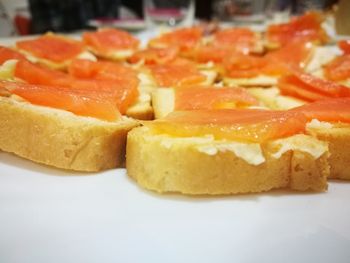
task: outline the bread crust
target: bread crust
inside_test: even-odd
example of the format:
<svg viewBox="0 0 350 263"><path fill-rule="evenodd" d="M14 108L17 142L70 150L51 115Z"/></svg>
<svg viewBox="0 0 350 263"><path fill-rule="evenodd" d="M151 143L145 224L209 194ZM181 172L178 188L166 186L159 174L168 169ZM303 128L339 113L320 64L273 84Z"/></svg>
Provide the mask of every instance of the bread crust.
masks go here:
<svg viewBox="0 0 350 263"><path fill-rule="evenodd" d="M329 159L330 169L330 174L329 178L333 179L337 179L350 180L350 125L348 124L343 124L327 129L313 129L309 128L308 131L310 134L321 140L329 142L329 149L330 155Z"/></svg>
<svg viewBox="0 0 350 263"><path fill-rule="evenodd" d="M128 175L134 179L143 187L160 193L169 192L178 192L191 195L202 194L214 195L219 194L230 194L260 192L278 188L286 188L296 190L304 190L323 191L327 189L327 176L329 172L326 152L316 160L309 153L289 150L277 159L272 156L275 149L272 144L261 145L266 161L258 165L250 164L230 151L219 152L213 156L199 151L194 147L196 143L189 140L177 140L170 148L166 145L164 137L153 133L146 126L133 129L128 135L126 166Z"/></svg>
<svg viewBox="0 0 350 263"><path fill-rule="evenodd" d="M124 163L126 136L129 130L138 125L136 121L130 119L126 119L115 122L109 122L87 117L78 116L66 111L33 105L29 103L16 100L12 98L0 97L0 149L4 151L13 153L36 162L64 169L93 172L120 166Z"/></svg>

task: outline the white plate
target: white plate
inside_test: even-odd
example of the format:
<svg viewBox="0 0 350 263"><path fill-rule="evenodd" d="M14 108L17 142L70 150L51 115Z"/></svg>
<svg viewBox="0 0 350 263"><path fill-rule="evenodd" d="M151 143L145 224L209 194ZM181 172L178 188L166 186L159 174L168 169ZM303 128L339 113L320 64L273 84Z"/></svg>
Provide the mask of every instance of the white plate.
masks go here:
<svg viewBox="0 0 350 263"><path fill-rule="evenodd" d="M349 262L350 254L350 205L350 184L345 182L331 182L328 193L310 194L280 191L261 194L220 197L190 197L175 195L160 195L140 189L135 182L128 178L124 169L116 169L91 175L85 175L63 171L36 164L9 154L0 152L0 262L42 263L101 262L262 262Z"/></svg>

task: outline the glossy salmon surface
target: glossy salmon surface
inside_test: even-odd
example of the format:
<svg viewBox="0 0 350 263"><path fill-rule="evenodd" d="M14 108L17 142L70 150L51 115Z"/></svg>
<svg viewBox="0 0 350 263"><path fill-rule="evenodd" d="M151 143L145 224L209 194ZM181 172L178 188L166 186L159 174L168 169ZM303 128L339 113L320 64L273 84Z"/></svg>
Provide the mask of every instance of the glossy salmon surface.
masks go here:
<svg viewBox="0 0 350 263"><path fill-rule="evenodd" d="M96 91L77 89L71 89L59 87L26 84L26 83L0 81L0 89L6 89L11 93L21 97L22 98L33 104L65 110L81 116L87 116L109 121L114 121L120 119L121 116L115 104L112 99Z"/></svg>
<svg viewBox="0 0 350 263"><path fill-rule="evenodd" d="M307 120L303 114L299 112L277 111L256 110L244 109L225 109L221 110L206 110L184 111L177 111L170 113L166 118L150 122L144 124L157 132L166 134L177 137L191 137L212 136L216 139L224 139L243 142L258 143L262 143L267 141L285 137L304 132L305 126Z"/></svg>
<svg viewBox="0 0 350 263"><path fill-rule="evenodd" d="M111 29L104 29L94 32L89 32L83 33L83 42L88 46L92 48L96 51L102 54L106 54L120 50L127 50L131 49L132 50L137 48L139 44L139 40L132 36L132 35L125 31L109 28Z"/></svg>
<svg viewBox="0 0 350 263"><path fill-rule="evenodd" d="M49 60L58 63L64 62L72 59L84 51L84 46L81 42L61 36L52 34L46 34L35 39L27 40L23 40L16 42L16 46L20 49L31 54L36 57Z"/></svg>
<svg viewBox="0 0 350 263"><path fill-rule="evenodd" d="M175 110L187 110L210 109L225 109L245 107L253 105L258 105L258 101L243 88L228 88L206 87L190 87L186 88L179 88L175 90Z"/></svg>
<svg viewBox="0 0 350 263"><path fill-rule="evenodd" d="M279 46L283 46L287 44L293 40L306 40L315 42L320 43L324 43L328 41L328 37L321 25L323 18L321 14L316 12L309 12L305 14L305 15L293 18L290 22L281 24L271 25L267 28L266 35L268 41L275 44Z"/></svg>

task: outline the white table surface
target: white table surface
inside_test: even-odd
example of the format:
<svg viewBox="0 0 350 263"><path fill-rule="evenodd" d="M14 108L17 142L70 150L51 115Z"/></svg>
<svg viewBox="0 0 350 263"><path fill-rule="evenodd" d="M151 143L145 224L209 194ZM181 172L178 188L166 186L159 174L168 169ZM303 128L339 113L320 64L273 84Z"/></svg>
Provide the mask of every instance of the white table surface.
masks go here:
<svg viewBox="0 0 350 263"><path fill-rule="evenodd" d="M350 262L350 183L334 181L330 183L328 192L313 194L279 191L261 194L219 197L189 197L177 195L160 195L143 190L127 177L124 169L116 169L91 175L76 174L39 165L0 151L0 263L93 262L319 262Z"/></svg>

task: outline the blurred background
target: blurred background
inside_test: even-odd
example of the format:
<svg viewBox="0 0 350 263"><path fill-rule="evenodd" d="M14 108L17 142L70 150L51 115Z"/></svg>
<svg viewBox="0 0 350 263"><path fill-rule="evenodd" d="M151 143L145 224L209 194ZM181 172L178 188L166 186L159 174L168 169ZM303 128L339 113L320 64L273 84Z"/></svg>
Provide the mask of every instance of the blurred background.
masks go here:
<svg viewBox="0 0 350 263"><path fill-rule="evenodd" d="M151 0L41 0L0 0L0 36L25 35L43 33L48 31L61 32L72 32L102 26L114 25L117 27L125 27L122 29L141 30L145 28L144 17L144 4ZM194 9L194 13L196 21L202 20L207 21L215 19L221 21L246 22L260 22L275 13L299 14L311 9L321 9L326 10L332 7L338 1L334 0L274 0L193 0ZM152 0L154 2L163 6L169 6L175 2L178 6L189 0ZM169 7L165 13L156 13L163 15L169 14ZM340 0L349 2L350 0Z"/></svg>

